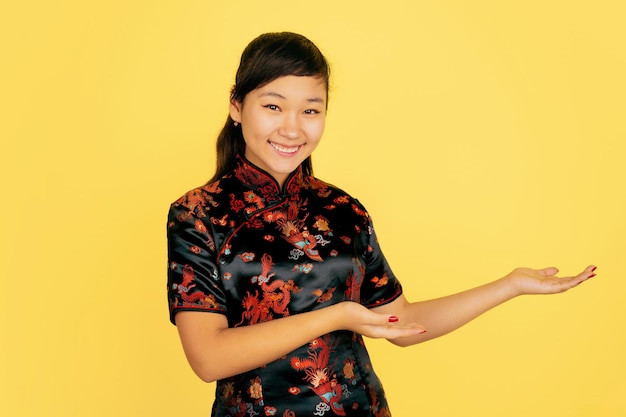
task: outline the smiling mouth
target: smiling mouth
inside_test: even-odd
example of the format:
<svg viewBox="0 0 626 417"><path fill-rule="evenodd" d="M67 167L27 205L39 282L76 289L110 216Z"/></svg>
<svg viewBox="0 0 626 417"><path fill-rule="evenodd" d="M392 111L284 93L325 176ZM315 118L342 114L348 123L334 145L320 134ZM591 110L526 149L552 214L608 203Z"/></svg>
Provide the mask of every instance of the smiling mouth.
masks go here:
<svg viewBox="0 0 626 417"><path fill-rule="evenodd" d="M269 144L276 150L281 153L289 154L293 154L295 153L300 149L302 145L300 145L293 147L287 147L270 141Z"/></svg>

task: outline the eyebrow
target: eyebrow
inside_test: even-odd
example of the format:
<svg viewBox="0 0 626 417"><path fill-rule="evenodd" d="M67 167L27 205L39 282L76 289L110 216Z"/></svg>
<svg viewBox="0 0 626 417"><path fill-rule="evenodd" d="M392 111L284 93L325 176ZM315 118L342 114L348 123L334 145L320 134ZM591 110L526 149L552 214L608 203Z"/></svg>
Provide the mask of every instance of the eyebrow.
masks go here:
<svg viewBox="0 0 626 417"><path fill-rule="evenodd" d="M259 97L263 97L267 96L276 97L281 99L286 100L286 97L276 92L270 91L263 93L259 95ZM325 102L323 98L319 97L314 97L306 99L307 102L316 103L321 103L323 104Z"/></svg>

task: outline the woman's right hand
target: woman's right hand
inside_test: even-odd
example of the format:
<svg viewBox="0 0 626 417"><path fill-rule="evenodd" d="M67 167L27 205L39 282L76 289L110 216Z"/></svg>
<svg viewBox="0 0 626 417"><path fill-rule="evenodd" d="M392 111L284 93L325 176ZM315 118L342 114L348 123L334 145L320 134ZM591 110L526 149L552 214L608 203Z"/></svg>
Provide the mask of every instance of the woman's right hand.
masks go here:
<svg viewBox="0 0 626 417"><path fill-rule="evenodd" d="M423 333L427 330L424 327L416 323L404 323L400 322L397 316L377 313L357 303L348 301L336 305L339 310L339 326L341 329L353 331L367 337L376 338L394 339L411 336Z"/></svg>

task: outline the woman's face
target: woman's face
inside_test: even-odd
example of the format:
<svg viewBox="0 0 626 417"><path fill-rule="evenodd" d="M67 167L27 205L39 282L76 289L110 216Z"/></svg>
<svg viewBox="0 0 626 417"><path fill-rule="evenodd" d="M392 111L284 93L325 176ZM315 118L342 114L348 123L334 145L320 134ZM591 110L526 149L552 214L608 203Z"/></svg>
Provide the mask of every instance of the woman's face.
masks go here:
<svg viewBox="0 0 626 417"><path fill-rule="evenodd" d="M289 174L297 168L313 151L320 141L325 124L327 94L326 83L323 78L307 76L283 76L247 94L243 102L232 101L230 105L230 115L233 120L240 123L246 146L245 157L251 162L266 171L276 179L281 186Z"/></svg>

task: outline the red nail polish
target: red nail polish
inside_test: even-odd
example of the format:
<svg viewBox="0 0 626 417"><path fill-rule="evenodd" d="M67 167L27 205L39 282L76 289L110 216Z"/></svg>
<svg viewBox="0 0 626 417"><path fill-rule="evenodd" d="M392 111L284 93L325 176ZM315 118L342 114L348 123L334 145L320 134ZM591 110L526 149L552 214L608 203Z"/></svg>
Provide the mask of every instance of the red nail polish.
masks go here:
<svg viewBox="0 0 626 417"><path fill-rule="evenodd" d="M587 278L591 278L596 276L596 274L592 274Z"/></svg>
<svg viewBox="0 0 626 417"><path fill-rule="evenodd" d="M400 321L398 320L400 319L396 316L389 316L388 321L391 323Z"/></svg>
<svg viewBox="0 0 626 417"><path fill-rule="evenodd" d="M594 272L597 268L595 265L591 270L591 272Z"/></svg>

